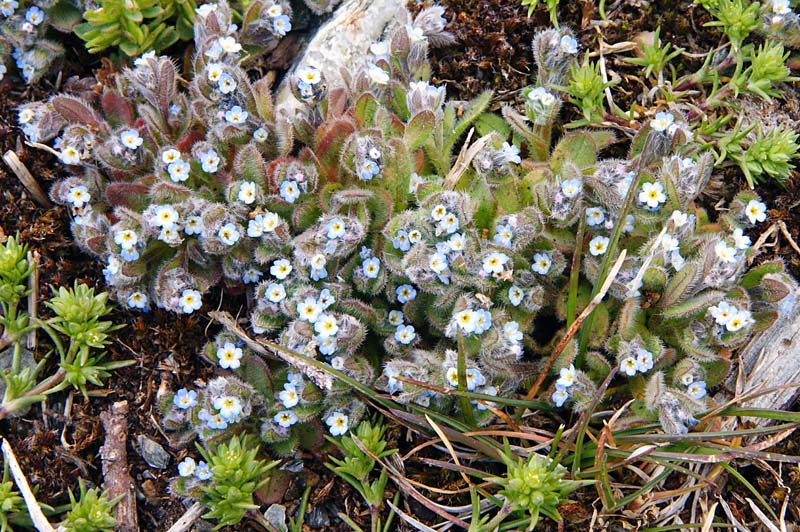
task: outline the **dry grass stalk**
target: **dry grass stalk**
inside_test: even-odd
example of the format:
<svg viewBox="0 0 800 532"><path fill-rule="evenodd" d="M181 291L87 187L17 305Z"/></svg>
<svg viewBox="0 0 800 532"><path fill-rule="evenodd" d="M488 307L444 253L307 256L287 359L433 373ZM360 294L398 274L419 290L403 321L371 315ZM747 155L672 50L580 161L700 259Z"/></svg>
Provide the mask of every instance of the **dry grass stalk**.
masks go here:
<svg viewBox="0 0 800 532"><path fill-rule="evenodd" d="M52 207L51 203L36 180L24 164L20 160L14 151L8 150L3 156L4 161L28 191L32 197L41 207L48 208Z"/></svg>

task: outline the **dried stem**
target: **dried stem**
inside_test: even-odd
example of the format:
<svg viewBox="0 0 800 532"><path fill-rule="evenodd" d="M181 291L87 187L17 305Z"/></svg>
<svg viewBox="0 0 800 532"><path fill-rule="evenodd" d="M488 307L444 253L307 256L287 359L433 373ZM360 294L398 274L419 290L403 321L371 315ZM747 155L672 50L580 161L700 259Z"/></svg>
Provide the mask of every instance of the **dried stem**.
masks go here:
<svg viewBox="0 0 800 532"><path fill-rule="evenodd" d="M33 493L10 445L7 439L3 439L2 444L2 451L4 460L8 465L15 483L21 494L24 500L34 526L40 532L65 532L64 528L60 526L55 530L42 511Z"/></svg>
<svg viewBox="0 0 800 532"><path fill-rule="evenodd" d="M24 164L20 160L14 151L9 150L3 155L3 159L12 171L29 192L33 198L41 207L48 208L52 207L51 203L36 180Z"/></svg>
<svg viewBox="0 0 800 532"><path fill-rule="evenodd" d="M100 450L104 482L104 487L110 500L120 496L120 500L114 508L114 516L118 524L118 532L138 532L136 501L133 481L128 471L127 448L127 423L128 405L127 400L113 403L110 409L101 413L100 418L106 435L104 443Z"/></svg>

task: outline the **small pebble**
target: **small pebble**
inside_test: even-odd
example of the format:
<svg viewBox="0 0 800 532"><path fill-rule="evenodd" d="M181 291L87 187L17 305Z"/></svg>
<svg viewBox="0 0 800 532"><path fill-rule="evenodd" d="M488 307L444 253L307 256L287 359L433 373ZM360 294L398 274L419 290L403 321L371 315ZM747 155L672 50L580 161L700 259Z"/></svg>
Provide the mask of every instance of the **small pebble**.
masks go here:
<svg viewBox="0 0 800 532"><path fill-rule="evenodd" d="M170 457L161 445L143 435L139 435L137 438L137 443L138 451L146 463L151 467L159 469L165 469L169 463Z"/></svg>

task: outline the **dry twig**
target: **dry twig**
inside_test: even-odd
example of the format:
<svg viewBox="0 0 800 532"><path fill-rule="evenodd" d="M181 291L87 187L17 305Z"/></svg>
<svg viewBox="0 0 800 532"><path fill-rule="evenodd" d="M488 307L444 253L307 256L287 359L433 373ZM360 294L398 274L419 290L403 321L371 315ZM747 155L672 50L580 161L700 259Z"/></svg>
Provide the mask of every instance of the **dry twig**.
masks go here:
<svg viewBox="0 0 800 532"><path fill-rule="evenodd" d="M41 207L48 208L52 207L52 205L40 186L27 168L20 160L14 151L9 150L3 155L3 159L12 171L29 192L33 198Z"/></svg>
<svg viewBox="0 0 800 532"><path fill-rule="evenodd" d="M138 532L136 501L133 481L128 471L127 448L127 421L128 405L127 400L113 403L110 409L101 413L100 418L105 431L105 441L100 450L104 482L104 487L110 499L123 496L114 508L114 516L117 521L119 532Z"/></svg>

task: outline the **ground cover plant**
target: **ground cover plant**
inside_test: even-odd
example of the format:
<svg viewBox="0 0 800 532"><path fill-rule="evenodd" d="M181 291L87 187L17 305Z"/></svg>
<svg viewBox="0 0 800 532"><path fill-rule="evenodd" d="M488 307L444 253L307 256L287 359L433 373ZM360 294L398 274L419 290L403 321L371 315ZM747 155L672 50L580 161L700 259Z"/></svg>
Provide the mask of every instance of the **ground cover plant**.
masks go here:
<svg viewBox="0 0 800 532"><path fill-rule="evenodd" d="M746 267L761 252L751 241L768 214L756 188L730 195L722 212L710 212L701 195L726 159L734 161L748 179L789 178L797 141L784 126L761 130L740 120L735 127L696 112L735 109L718 91L776 99L782 83L791 82L782 47L767 43L743 56L745 34L730 32L733 74L717 85L705 65L696 86L709 89L711 104L699 108L674 92L650 103L647 113L618 126L621 134L631 133L628 154L603 155L619 137L607 129L604 99L612 86L569 28L540 30L531 41L537 75L500 114L489 114L490 91L469 102L448 99L446 87L431 84L430 47L453 42L440 8L430 8L374 46L363 65L334 86L313 66L299 70L289 81L304 109L286 118L273 105L270 84L245 72L247 25L235 26L229 5L199 6L194 31L196 54L183 74L169 58L147 53L92 96L57 95L18 108L19 123L32 142L50 144L70 174L53 185L49 196L69 212L75 242L102 262L104 280L117 303L132 310L192 317L205 310L218 287L247 294L246 320L214 314L225 325L192 360L208 362L206 378L181 388L161 386L157 401L160 429L183 456L170 482L171 494L199 502L220 527L248 518L268 529L276 524L257 511L266 485L281 474L274 459L302 456L328 438L341 452L327 466L357 492L367 506L371 530L389 530L399 522L424 530L427 525L400 503L402 493L432 511L427 523L440 519L469 530L534 529L542 516L561 522L563 507L594 484L603 515L641 504L673 503L645 520L652 526L678 525L696 511L652 491L680 477L685 501L703 496L700 464L720 455L763 459L755 448L738 449L737 437L767 438L791 428L797 417L785 412L749 412L787 422L771 428L719 431L721 420L744 413L710 398L731 370L731 354L779 318L795 285L778 259ZM368 418L372 409L446 451L422 462L455 472L463 507L443 507L407 481L400 459L382 421ZM663 74L676 53L653 43L634 64L665 93ZM725 471L750 490L762 514L773 509L746 480L724 461L713 474ZM537 426L532 411L554 419L571 411L576 417L575 427ZM354 530L363 527L351 514L338 517ZM303 510L289 524L299 530Z"/></svg>

